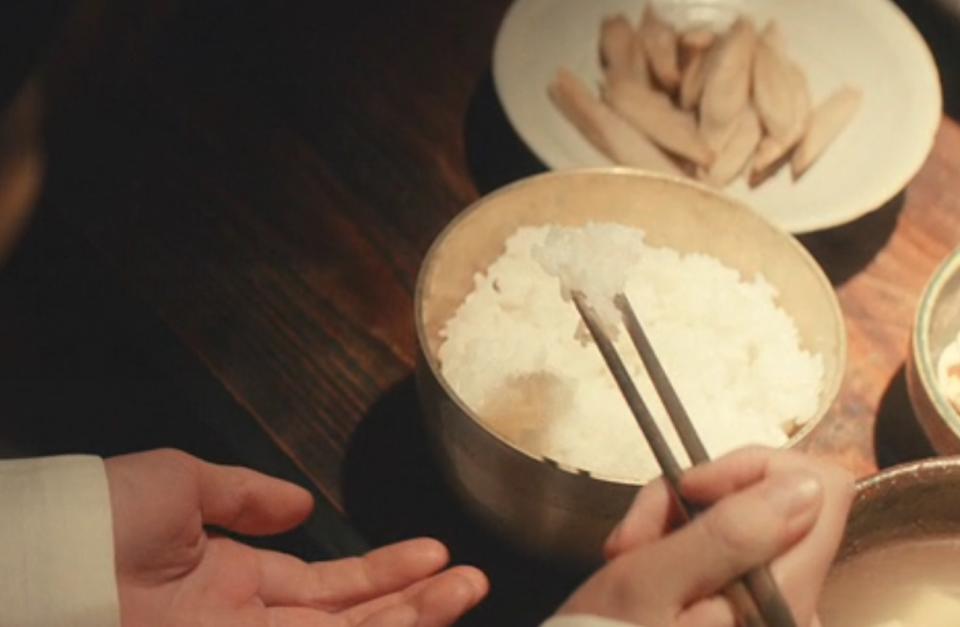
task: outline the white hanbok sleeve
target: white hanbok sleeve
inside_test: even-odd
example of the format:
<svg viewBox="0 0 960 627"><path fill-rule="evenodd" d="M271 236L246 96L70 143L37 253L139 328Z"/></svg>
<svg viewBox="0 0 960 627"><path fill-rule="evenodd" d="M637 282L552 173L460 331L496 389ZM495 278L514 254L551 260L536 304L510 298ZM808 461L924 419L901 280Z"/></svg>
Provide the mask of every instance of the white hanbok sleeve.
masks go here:
<svg viewBox="0 0 960 627"><path fill-rule="evenodd" d="M120 621L109 491L103 460L97 457L77 455L0 461L0 627L120 627Z"/></svg>

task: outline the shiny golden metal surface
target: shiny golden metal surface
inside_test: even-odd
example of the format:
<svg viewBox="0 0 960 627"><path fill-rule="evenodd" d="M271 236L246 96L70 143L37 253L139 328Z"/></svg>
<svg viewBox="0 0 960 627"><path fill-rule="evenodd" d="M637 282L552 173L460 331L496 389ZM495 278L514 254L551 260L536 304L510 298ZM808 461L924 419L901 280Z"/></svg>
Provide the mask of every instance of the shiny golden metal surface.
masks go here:
<svg viewBox="0 0 960 627"><path fill-rule="evenodd" d="M934 449L942 455L960 454L960 414L941 391L937 378L937 363L945 347L957 338L960 328L960 248L949 255L934 273L925 288L918 306L911 338L911 348L907 362L907 379L909 395L919 422Z"/></svg>
<svg viewBox="0 0 960 627"><path fill-rule="evenodd" d="M502 253L505 239L520 226L545 224L582 225L590 221L617 222L645 230L649 244L712 255L750 278L760 271L779 292L779 304L795 319L803 347L823 355L825 376L817 414L793 435L790 446L803 440L822 418L839 391L846 359L845 327L833 288L813 258L797 241L740 204L708 188L690 182L616 167L549 173L525 179L486 196L462 212L436 239L421 267L415 301L415 314L421 354L417 383L434 447L452 487L472 511L518 546L552 557L580 562L597 560L603 539L628 506L638 487L630 478L592 475L585 470L565 467L544 458L539 451L522 449L488 426L462 402L442 378L437 352L441 343L440 330L473 287L473 278Z"/></svg>
<svg viewBox="0 0 960 627"><path fill-rule="evenodd" d="M891 468L860 482L837 560L842 561L862 551L896 540L918 539L960 533L960 457L943 457L904 464Z"/></svg>

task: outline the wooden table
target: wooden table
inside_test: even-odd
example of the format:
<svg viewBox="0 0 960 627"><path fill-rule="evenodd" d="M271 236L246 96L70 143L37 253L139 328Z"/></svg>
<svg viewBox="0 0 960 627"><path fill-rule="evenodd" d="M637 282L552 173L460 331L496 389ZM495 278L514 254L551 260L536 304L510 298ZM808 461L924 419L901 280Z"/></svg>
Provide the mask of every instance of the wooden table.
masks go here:
<svg viewBox="0 0 960 627"><path fill-rule="evenodd" d="M960 243L960 200L951 183L960 167L960 158L954 146L960 146L960 128L951 118L944 118L931 156L904 195L879 212L843 228L801 238L835 282L847 325L849 349L846 377L837 403L812 438L810 450L836 459L861 476L874 472L878 467L931 453L918 429L905 391L904 366L916 307L925 283L941 260Z"/></svg>
<svg viewBox="0 0 960 627"><path fill-rule="evenodd" d="M530 622L562 594L563 585L537 583L544 570L526 570L462 516L446 495L423 443L411 373L416 357L411 295L420 261L431 240L454 215L484 192L542 168L513 135L496 101L488 71L492 41L508 0L418 3L267 3L166 3L128 37L130 24L119 18L56 104L47 207L92 246L104 268L119 275L131 297L142 302L350 523L374 544L418 533L435 533L455 546L455 557L488 565L498 574L499 616L519 597L509 591L527 585L545 599L534 609L514 613ZM879 466L927 454L905 397L902 369L917 298L934 267L960 240L960 125L945 116L931 156L906 191L882 209L846 227L801 237L836 285L849 332L849 364L841 397L809 447L865 476ZM912 10L941 55L948 111L954 104L948 28L922 5Z"/></svg>

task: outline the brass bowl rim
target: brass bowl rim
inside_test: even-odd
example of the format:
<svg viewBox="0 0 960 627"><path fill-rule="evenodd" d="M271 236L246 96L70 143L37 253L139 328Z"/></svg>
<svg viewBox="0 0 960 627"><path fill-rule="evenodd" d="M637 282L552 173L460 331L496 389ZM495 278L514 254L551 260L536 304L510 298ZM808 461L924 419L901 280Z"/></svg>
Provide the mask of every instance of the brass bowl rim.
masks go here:
<svg viewBox="0 0 960 627"><path fill-rule="evenodd" d="M937 381L936 367L929 346L929 334L934 308L939 301L946 283L960 271L960 246L948 254L933 273L922 293L914 319L914 328L912 334L912 357L924 392L935 408L941 421L960 439L960 414L943 394Z"/></svg>
<svg viewBox="0 0 960 627"><path fill-rule="evenodd" d="M864 499L872 498L873 493L895 484L901 479L905 477L912 479L910 485L917 484L916 479L926 479L935 477L934 472L945 470L960 472L960 455L956 456L932 457L902 463L886 468L874 474L859 480L856 485L856 498L858 503Z"/></svg>
<svg viewBox="0 0 960 627"><path fill-rule="evenodd" d="M960 537L960 519L947 512L947 518L939 518L932 526L929 520L924 523L911 514L898 514L891 519L883 514L915 490L931 494L930 490L960 482L960 455L943 457L932 457L901 463L882 470L857 482L854 501L851 507L841 543L830 567L831 571L846 563L872 551L915 541Z"/></svg>
<svg viewBox="0 0 960 627"><path fill-rule="evenodd" d="M912 489L935 486L945 480L960 480L960 455L924 458L894 465L857 481L854 500L849 513L843 541L835 561L842 562L869 549L910 538L910 534L902 535L903 525L876 527L864 530L857 527L857 517L871 515L877 506L882 506L891 499L898 499L904 492ZM859 535L853 536L854 530Z"/></svg>
<svg viewBox="0 0 960 627"><path fill-rule="evenodd" d="M420 264L414 292L414 311L417 340L421 355L433 376L449 399L467 416L487 434L513 451L531 460L551 465L562 472L572 475L585 475L599 482L619 485L640 486L644 483L629 478L608 476L570 466L532 454L516 445L489 427L456 393L439 370L439 362L432 356L428 345L423 313L423 297L427 272L437 251L450 233L469 215L493 199L510 193L520 187L544 180L586 175L619 176L657 180L685 187L723 202L738 211L746 211L783 238L786 245L793 248L814 275L828 297L835 334L838 338L836 375L829 381L824 381L823 406L817 415L806 421L780 449L792 448L810 434L822 421L836 400L845 377L848 343L845 321L835 289L818 262L794 235L782 229L745 203L697 181L677 176L644 171L622 166L597 166L546 171L516 180L479 197L455 215L435 237Z"/></svg>

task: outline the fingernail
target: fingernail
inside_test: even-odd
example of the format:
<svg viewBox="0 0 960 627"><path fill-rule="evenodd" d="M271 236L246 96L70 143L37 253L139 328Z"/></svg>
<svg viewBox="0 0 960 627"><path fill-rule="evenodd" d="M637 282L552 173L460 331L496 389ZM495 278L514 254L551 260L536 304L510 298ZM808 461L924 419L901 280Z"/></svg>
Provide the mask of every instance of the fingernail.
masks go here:
<svg viewBox="0 0 960 627"><path fill-rule="evenodd" d="M776 512L786 517L792 517L807 510L819 502L822 494L822 485L816 476L805 472L793 472L773 477L764 495L768 502Z"/></svg>

